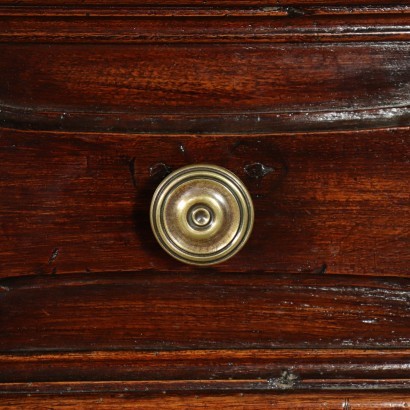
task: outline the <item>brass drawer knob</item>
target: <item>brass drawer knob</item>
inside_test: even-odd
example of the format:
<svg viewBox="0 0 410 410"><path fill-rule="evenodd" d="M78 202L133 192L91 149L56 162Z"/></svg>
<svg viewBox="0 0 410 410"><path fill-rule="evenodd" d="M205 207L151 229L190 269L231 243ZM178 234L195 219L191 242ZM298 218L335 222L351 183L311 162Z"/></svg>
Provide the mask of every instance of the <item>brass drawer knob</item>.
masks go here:
<svg viewBox="0 0 410 410"><path fill-rule="evenodd" d="M246 188L238 177L226 169L218 166L205 164L187 166L179 169L167 176L156 189L151 203L150 216L152 229L159 243L165 251L175 258L187 264L200 265L212 265L226 260L238 252L244 245L249 237L253 227L254 215L252 200Z"/></svg>

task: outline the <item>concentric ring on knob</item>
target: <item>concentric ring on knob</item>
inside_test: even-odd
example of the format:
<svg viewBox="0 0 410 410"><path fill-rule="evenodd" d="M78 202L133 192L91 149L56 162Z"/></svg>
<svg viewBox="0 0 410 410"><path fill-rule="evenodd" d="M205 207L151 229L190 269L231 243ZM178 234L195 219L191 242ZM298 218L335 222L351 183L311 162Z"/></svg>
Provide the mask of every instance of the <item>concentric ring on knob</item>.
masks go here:
<svg viewBox="0 0 410 410"><path fill-rule="evenodd" d="M151 205L150 214L151 226L155 236L163 249L176 259L189 264L198 265L212 265L228 259L238 252L245 244L252 230L254 218L253 204L250 195L240 179L231 172L221 167L208 164L201 164L187 166L174 171L163 180L154 193Z"/></svg>

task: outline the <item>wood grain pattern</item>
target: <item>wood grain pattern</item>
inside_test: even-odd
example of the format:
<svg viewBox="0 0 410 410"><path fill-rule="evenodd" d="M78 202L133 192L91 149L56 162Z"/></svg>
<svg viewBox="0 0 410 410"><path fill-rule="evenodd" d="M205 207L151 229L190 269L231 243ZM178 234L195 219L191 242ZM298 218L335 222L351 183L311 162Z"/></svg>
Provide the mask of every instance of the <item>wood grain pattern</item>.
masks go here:
<svg viewBox="0 0 410 410"><path fill-rule="evenodd" d="M274 409L376 409L409 407L410 333L410 185L410 5L391 0L125 0L110 0L1 0L0 13L0 409L74 408ZM161 251L149 229L148 208L154 189L167 174L180 166L207 161L228 168L244 180L255 202L256 220L253 236L238 256L217 267L201 269L181 265Z"/></svg>
<svg viewBox="0 0 410 410"><path fill-rule="evenodd" d="M79 9L55 8L0 8L0 42L17 43L21 42L78 43L192 43L196 42L217 44L233 42L267 43L338 42L391 41L408 41L410 37L410 7L403 6L380 9L376 8L313 8L296 10L292 8L232 8L184 8L180 9L168 8L117 8L112 11L91 7Z"/></svg>
<svg viewBox="0 0 410 410"><path fill-rule="evenodd" d="M243 179L254 200L256 218L253 234L244 249L229 261L204 271L263 271L270 272L384 275L407 276L410 258L409 239L410 205L409 128L383 130L324 133L256 135L252 137L213 135L170 136L122 134L65 133L1 130L0 197L2 245L0 251L1 276L79 272L128 271L150 269L157 271L194 271L192 267L182 265L164 253L154 239L149 224L149 205L156 186L169 171L191 163L209 162L226 167Z"/></svg>
<svg viewBox="0 0 410 410"><path fill-rule="evenodd" d="M305 348L408 348L410 342L409 313L409 279L381 279L318 275L293 277L265 274L207 274L203 272L189 274L142 272L137 274L114 273L109 275L96 274L29 277L2 279L0 301L2 337L0 341L0 352L63 351L128 349L139 350Z"/></svg>
<svg viewBox="0 0 410 410"><path fill-rule="evenodd" d="M136 396L128 393L115 394L109 393L73 395L68 394L30 395L13 395L0 397L0 409L6 409L15 408L23 405L26 410L37 410L43 406L48 408L81 409L109 409L117 408L126 409L201 409L205 408L216 409L276 409L283 410L287 409L314 410L320 409L335 410L375 409L379 410L388 409L399 409L408 408L410 401L410 397L408 393L389 392L385 393L365 392L367 393L355 392L318 393L292 394L263 394L237 393L213 394L200 392L194 395L172 395L165 392L155 395Z"/></svg>
<svg viewBox="0 0 410 410"><path fill-rule="evenodd" d="M36 44L1 44L0 119L4 126L34 129L93 131L159 132L174 133L254 133L282 131L371 128L409 125L410 42L392 43L314 45L307 47L303 44L276 45L272 44L145 44L136 45Z"/></svg>
<svg viewBox="0 0 410 410"><path fill-rule="evenodd" d="M37 382L37 386L43 382L108 381L130 381L128 388L149 387L151 391L162 387L161 383L156 387L154 381L176 381L174 388L185 388L181 382L195 381L189 388L196 389L200 383L208 383L212 389L224 389L231 380L230 389L238 388L259 390L322 389L385 389L394 386L401 389L409 387L405 382L399 385L398 381L407 378L410 367L410 350L390 349L365 350L345 349L283 350L279 349L229 350L122 351L62 352L6 354L0 355L0 383L14 383L13 392L20 386L28 392L29 387L23 383ZM243 383L234 383L235 380Z"/></svg>
<svg viewBox="0 0 410 410"><path fill-rule="evenodd" d="M116 381L104 382L74 382L10 383L0 384L0 396L11 394L64 394L68 393L71 395L88 393L101 394L110 392L111 394L129 392L147 395L151 393L187 393L208 391L214 394L230 392L257 392L262 391L266 393L273 393L286 390L295 392L300 390L298 387L293 386L293 382L286 388L279 388L275 387L275 382L255 380L217 380L213 381L201 380L190 380L176 381L173 380L169 381L142 381L132 382L126 381L120 382ZM324 383L307 383L301 390L311 391L316 389L318 394L329 390L338 390L347 392L360 390L364 391L369 390L391 391L395 390L398 394L401 390L405 394L409 387L408 380L383 381L382 387L376 385L373 380L362 380L360 385L348 381L345 385L341 383L329 386Z"/></svg>

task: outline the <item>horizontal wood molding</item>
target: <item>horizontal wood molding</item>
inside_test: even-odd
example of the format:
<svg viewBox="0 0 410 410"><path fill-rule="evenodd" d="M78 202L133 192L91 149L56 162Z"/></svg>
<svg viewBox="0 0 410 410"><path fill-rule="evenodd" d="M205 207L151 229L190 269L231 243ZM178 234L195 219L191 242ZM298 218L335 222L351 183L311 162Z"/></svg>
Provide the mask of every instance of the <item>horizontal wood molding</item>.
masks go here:
<svg viewBox="0 0 410 410"><path fill-rule="evenodd" d="M184 380L182 381L146 381L132 382L128 381L118 382L74 382L10 383L0 384L0 404L2 396L16 393L22 395L43 394L82 395L86 393L90 394L123 393L138 393L146 396L153 393L175 393L210 392L214 394L240 392L253 392L262 391L270 394L285 389L279 389L270 386L269 381L251 380L216 380L212 381L204 380ZM350 381L327 385L322 381L318 383L313 382L307 383L301 388L291 388L295 392L304 390L309 391L315 390L318 395L327 390L339 390L346 394L353 390L380 390L395 391L399 395L404 389L404 395L408 391L410 384L407 379L402 380L389 381L383 380L379 386L374 380L361 380L359 384Z"/></svg>
<svg viewBox="0 0 410 410"><path fill-rule="evenodd" d="M84 3L76 5L71 5L64 1L64 4L39 6L27 4L11 5L0 4L0 17L18 17L22 18L35 17L110 17L114 18L121 17L159 17L164 18L193 17L284 17L299 18L294 20L295 24L300 24L302 18L324 16L342 16L346 19L352 18L354 20L357 16L378 17L382 20L389 15L394 14L403 17L410 12L410 6L403 4L394 4L381 6L373 5L361 5L357 3L353 5L304 5L297 8L278 5L274 6L259 5L247 6L237 2L232 5L224 5L216 6L203 4L191 5L179 5L169 6L164 5L148 6L145 1L143 5L117 4L115 8Z"/></svg>
<svg viewBox="0 0 410 410"><path fill-rule="evenodd" d="M408 276L410 255L408 243L409 219L409 127L385 130L236 136L214 135L158 135L78 133L0 130L1 169L0 188L0 205L3 217L0 227L3 242L0 252L1 277L34 274L60 274L76 272L131 271L149 269L160 271L191 271L195 269L175 261L162 251L153 236L149 223L149 207L153 193L159 183L170 171L192 163L208 162L228 168L244 181L254 201L256 219L253 234L244 249L232 259L211 269L211 271L263 271L277 273L325 272L329 274L348 274ZM262 166L269 170L261 173Z"/></svg>
<svg viewBox="0 0 410 410"><path fill-rule="evenodd" d="M407 408L410 404L410 394L403 392L322 392L318 395L317 393L298 393L294 394L274 393L236 393L214 394L200 392L190 395L184 394L180 395L170 394L164 389L161 393L152 395L135 395L127 393L105 393L73 395L69 393L46 394L25 396L11 394L0 398L0 408L5 409L20 407L24 396L24 408L30 410L37 410L40 406L61 407L68 409L92 409L97 408L110 410L114 408L129 409L135 409L137 405L145 409L201 409L205 407L215 409L222 408L242 408L251 410L272 409L286 410L290 408L298 410L310 410L325 409L329 410L364 409L368 410L373 409L380 410L396 408L396 409Z"/></svg>
<svg viewBox="0 0 410 410"><path fill-rule="evenodd" d="M65 110L58 111L39 108L35 109L22 107L15 107L3 105L0 109L0 123L7 128L26 129L44 131L60 130L83 132L87 130L100 133L113 132L139 133L143 131L147 133L179 134L183 133L190 134L194 133L203 135L219 133L229 134L251 134L311 131L319 132L326 131L363 130L410 126L410 106L397 106L363 109L352 109L352 107L340 110L325 109L321 111L283 112L248 112L211 114L207 113L197 114L150 114L126 112L113 112L109 113L86 111L81 112Z"/></svg>
<svg viewBox="0 0 410 410"><path fill-rule="evenodd" d="M1 0L0 6L39 6L43 7L48 6L60 7L81 6L115 6L152 7L165 6L190 7L236 7L240 6L245 7L257 7L261 6L266 7L309 6L373 6L377 5L382 6L397 6L398 4L407 5L404 0L399 1L395 0L144 0L119 0L121 1L108 0L21 0L16 4L16 0Z"/></svg>
<svg viewBox="0 0 410 410"><path fill-rule="evenodd" d="M154 381L175 381L173 389L197 389L200 384L207 384L210 389L220 389L231 380L231 387L249 390L297 390L318 389L322 390L341 389L387 389L395 386L401 389L410 387L405 383L398 382L407 378L410 366L410 350L382 350L339 349L265 350L261 349L245 350L131 351L115 350L111 351L32 353L11 354L3 353L0 357L0 392L2 388L1 383L16 383L8 392L13 391L18 392L17 385L27 392L30 387L23 383L37 383L35 389L39 383L87 381L130 381L129 390L149 387L150 392L156 389ZM165 383L157 385L161 390Z"/></svg>
<svg viewBox="0 0 410 410"><path fill-rule="evenodd" d="M303 275L299 277L265 274L212 273L160 273L151 272L99 274L26 277L3 279L0 283L0 327L2 334L0 349L3 353L45 351L73 352L83 350L140 350L245 349L290 348L309 349L332 348L359 349L408 348L410 342L409 313L409 279L398 279L316 275ZM405 369L399 365L397 377Z"/></svg>
<svg viewBox="0 0 410 410"><path fill-rule="evenodd" d="M119 8L112 9L100 8L40 8L0 7L0 42L16 43L20 42L81 43L189 43L197 42L214 43L236 42L240 41L254 43L349 42L386 41L408 41L410 37L410 7L363 8L357 7L300 8L263 7L255 8Z"/></svg>

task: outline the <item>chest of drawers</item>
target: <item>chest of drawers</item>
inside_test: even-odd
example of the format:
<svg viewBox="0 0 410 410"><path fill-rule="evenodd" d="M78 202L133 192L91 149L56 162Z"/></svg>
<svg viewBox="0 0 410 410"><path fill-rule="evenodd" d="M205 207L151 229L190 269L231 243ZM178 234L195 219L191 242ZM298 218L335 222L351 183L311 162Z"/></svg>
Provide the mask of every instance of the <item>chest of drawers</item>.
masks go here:
<svg viewBox="0 0 410 410"><path fill-rule="evenodd" d="M354 0L201 1L73 0L64 3L53 0L0 1L0 408L184 408L309 409L404 408L410 405L409 383L410 321L409 309L410 219L410 7L404 2ZM187 265L166 254L150 227L150 205L158 185L181 167L209 163L235 174L250 195L254 214L253 230L243 248L233 256L208 266Z"/></svg>

